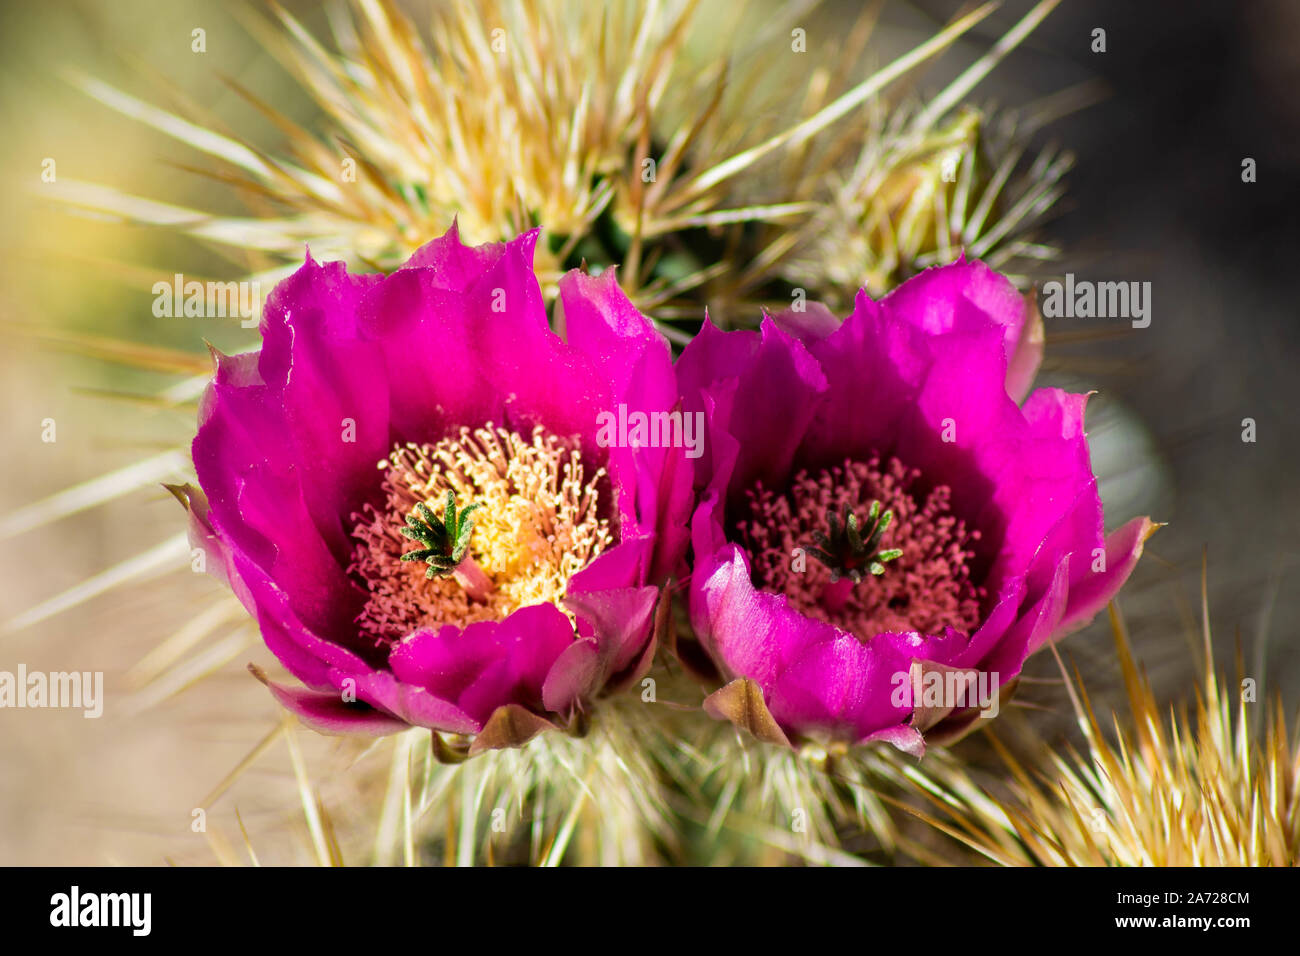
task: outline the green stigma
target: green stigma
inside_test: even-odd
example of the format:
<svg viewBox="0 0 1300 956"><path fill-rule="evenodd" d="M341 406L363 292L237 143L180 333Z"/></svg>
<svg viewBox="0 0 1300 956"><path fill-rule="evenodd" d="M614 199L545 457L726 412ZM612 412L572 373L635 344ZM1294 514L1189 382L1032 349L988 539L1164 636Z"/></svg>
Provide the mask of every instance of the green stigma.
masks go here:
<svg viewBox="0 0 1300 956"><path fill-rule="evenodd" d="M832 509L826 513L829 533L814 532L813 536L820 547L808 547L807 552L830 569L832 583L846 576L856 583L862 580L864 569L876 576L884 575L886 563L896 559L902 555L902 549L878 550L883 536L893 519L892 509L881 514L881 503L873 500L865 528L860 527L857 517L846 504L842 522Z"/></svg>
<svg viewBox="0 0 1300 956"><path fill-rule="evenodd" d="M401 529L403 535L422 544L423 548L401 555L401 561L424 560L428 565L426 579L451 575L465 557L475 523L468 517L475 509L483 507L482 503L472 503L458 511L455 502L455 493L448 489L441 521L425 503L419 502L405 520L408 526Z"/></svg>

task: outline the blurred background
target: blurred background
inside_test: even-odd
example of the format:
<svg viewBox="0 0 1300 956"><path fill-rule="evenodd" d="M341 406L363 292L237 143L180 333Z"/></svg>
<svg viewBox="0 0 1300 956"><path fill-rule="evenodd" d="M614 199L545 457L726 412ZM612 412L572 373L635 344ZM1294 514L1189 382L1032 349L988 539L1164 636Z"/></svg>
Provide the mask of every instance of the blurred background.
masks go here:
<svg viewBox="0 0 1300 956"><path fill-rule="evenodd" d="M78 711L0 711L0 864L211 862L212 846L191 828L191 813L277 724L277 710L243 666L268 657L252 629L225 618L229 600L214 580L190 571L187 549L174 544L184 515L157 482L185 479L184 465L164 455L193 425L192 408L124 397L157 393L186 377L115 362L111 345L87 346L85 336L126 339L158 350L160 370L182 352L203 372L206 341L230 352L254 341L233 320L154 317L150 286L176 272L203 278L236 278L231 260L196 240L71 214L42 195L42 162L54 159L58 177L96 182L181 205L238 213L242 206L189 149L94 102L69 81L78 71L261 144L279 144L278 130L221 80L229 75L308 127L316 108L222 2L53 1L0 4L0 120L8 132L0 162L0 329L0 383L6 410L0 429L0 670L103 670L109 698L103 719L86 721ZM1293 285L1300 235L1300 6L1289 0L1130 3L1125 0L1066 1L974 92L974 101L1023 106L1074 89L1088 102L1039 133L1077 154L1067 193L1045 233L1066 251L1055 273L1152 283L1152 322L1146 330L1098 320L1048 320L1049 356L1041 383L1098 389L1089 419L1111 524L1143 512L1165 522L1120 602L1159 696L1172 700L1191 693L1203 552L1208 558L1208 604L1221 662L1230 665L1237 641L1262 693L1300 701L1298 556L1300 552L1300 322ZM32 528L33 502L144 460L152 470L146 486L49 526ZM964 8L947 0L886 3L873 49L880 62L916 44ZM252 762L237 805L249 826L279 818L296 785L281 743L274 757ZM939 88L1033 5L1010 0L921 76L918 88ZM1109 634L1101 622L1066 643L1096 698L1119 700ZM845 29L859 5L828 3L807 13L810 46ZM1073 720L1050 685L1033 690L1049 734L1066 734ZM189 647L194 663L156 680L160 644L178 655ZM334 743L303 734L300 741L315 761L342 760ZM706 13L687 47L706 63L711 41ZM315 3L284 4L312 28L325 22ZM191 30L206 29L207 55L191 53ZM1051 678L1051 658L1032 661L1029 674ZM1257 161L1257 182L1241 182L1245 157ZM1095 28L1106 30L1106 53L1090 52ZM1256 442L1241 441L1244 418L1256 421ZM43 420L55 420L57 441L42 442Z"/></svg>

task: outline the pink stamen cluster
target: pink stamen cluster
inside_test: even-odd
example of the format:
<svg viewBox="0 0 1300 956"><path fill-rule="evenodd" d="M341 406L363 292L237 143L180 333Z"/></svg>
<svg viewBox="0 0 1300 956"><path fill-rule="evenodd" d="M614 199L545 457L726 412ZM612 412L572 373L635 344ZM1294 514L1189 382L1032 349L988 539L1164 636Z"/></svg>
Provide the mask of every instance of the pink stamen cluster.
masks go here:
<svg viewBox="0 0 1300 956"><path fill-rule="evenodd" d="M786 596L799 612L837 626L866 642L872 635L889 632L941 633L948 626L968 633L978 625L984 591L970 581L971 544L979 538L979 531L967 531L964 522L950 512L951 489L945 485L934 487L920 502L911 492L921 473L892 458L882 467L878 455L865 462L849 461L814 474L800 470L785 493L777 494L758 483L747 492L746 512L735 528L751 559L751 576L756 587ZM814 532L826 530L828 510L843 515L846 506L863 519L874 500L894 515L883 546L904 551L881 575L868 575L858 584L844 577L832 584L830 569L806 553L814 541Z"/></svg>

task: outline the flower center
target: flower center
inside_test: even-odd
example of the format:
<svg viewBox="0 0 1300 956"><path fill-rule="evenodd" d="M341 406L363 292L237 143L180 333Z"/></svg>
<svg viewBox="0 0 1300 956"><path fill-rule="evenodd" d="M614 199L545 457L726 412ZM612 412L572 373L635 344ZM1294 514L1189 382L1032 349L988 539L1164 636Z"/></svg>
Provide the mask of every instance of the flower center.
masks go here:
<svg viewBox="0 0 1300 956"><path fill-rule="evenodd" d="M366 506L355 518L353 563L348 570L362 578L371 594L357 624L380 643L392 643L423 626L460 625L503 618L518 608L541 603L560 605L569 579L613 542L613 533L599 509L603 467L588 478L577 442L546 434L539 425L529 439L490 424L478 429L462 428L459 435L433 444L399 444L378 466L383 472L383 506Z"/></svg>
<svg viewBox="0 0 1300 956"><path fill-rule="evenodd" d="M799 612L841 627L865 642L874 634L889 632L941 633L947 625L969 633L978 624L984 591L970 581L971 546L980 536L950 512L950 487L937 485L922 499L911 492L921 473L891 458L884 467L877 456L866 462L850 462L811 474L800 470L784 494L776 494L759 483L747 493L747 510L735 528L749 555L754 586L785 596Z"/></svg>

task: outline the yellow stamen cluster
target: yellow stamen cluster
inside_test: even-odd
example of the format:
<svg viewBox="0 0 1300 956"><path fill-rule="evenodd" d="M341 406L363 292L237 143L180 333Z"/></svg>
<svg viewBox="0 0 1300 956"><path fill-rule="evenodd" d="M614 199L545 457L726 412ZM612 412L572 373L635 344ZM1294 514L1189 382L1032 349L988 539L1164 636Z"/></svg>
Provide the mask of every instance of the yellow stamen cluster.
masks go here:
<svg viewBox="0 0 1300 956"><path fill-rule="evenodd" d="M588 565L614 538L598 507L604 468L588 477L577 445L536 428L529 439L490 424L479 429L462 428L459 434L432 445L409 443L397 446L379 466L383 472L384 507L368 506L357 516L353 536L357 541L351 570L365 580L371 595L357 623L380 642L398 641L417 627L499 620L520 607L542 603L560 604L570 577ZM451 577L427 579L423 563L399 560L411 543L399 532L416 502L440 502L450 489L461 502L483 504L473 515L474 527L468 554L491 579L494 586L484 601L474 601Z"/></svg>

